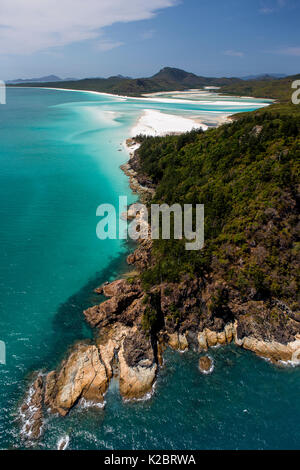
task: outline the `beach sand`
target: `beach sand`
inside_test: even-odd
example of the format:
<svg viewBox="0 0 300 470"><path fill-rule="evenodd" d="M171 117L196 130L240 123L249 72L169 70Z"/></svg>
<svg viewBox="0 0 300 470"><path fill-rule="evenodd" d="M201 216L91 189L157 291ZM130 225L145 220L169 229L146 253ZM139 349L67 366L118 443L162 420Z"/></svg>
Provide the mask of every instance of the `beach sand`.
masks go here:
<svg viewBox="0 0 300 470"><path fill-rule="evenodd" d="M140 134L151 136L162 136L174 133L181 133L190 131L193 129L200 129L207 130L208 126L191 119L177 115L173 115L150 109L146 109L138 120L134 127L131 130L131 136L134 137Z"/></svg>

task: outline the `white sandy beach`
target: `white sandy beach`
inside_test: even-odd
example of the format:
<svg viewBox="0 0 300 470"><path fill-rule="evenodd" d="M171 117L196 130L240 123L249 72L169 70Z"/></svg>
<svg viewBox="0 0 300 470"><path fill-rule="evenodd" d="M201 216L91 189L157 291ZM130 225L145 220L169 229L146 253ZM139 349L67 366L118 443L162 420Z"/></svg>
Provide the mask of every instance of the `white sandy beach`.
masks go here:
<svg viewBox="0 0 300 470"><path fill-rule="evenodd" d="M204 118L208 125L216 126L222 124L228 120L230 115L233 113L232 109L227 111L224 110L220 111L214 110L210 111L208 107L222 106L223 108L235 106L240 109L254 105L258 107L264 107L270 104L262 101L264 99L258 99L254 102L248 101L234 101L234 97L223 96L215 93L211 93L208 89L204 90L194 89L183 91L162 92L146 94L142 97L133 97L117 95L109 93L86 90L81 90L67 89L56 87L35 87L42 89L61 91L68 91L98 95L109 96L117 100L131 100L166 103L173 103L194 104L207 106L206 111L202 111L203 115L194 116L190 118L166 113L151 109L145 109L143 113L131 130L130 135L132 138L140 134L152 136L163 136L169 134L175 134L182 133L201 128L206 131L209 127L203 122ZM194 100L190 98L196 96L203 98ZM168 98L159 95L169 95L173 97ZM109 117L113 120L115 116L111 114ZM207 97L215 98L208 101ZM189 99L182 99L185 95Z"/></svg>
<svg viewBox="0 0 300 470"><path fill-rule="evenodd" d="M162 92L151 94L146 94L142 97L136 97L123 95L119 95L110 93L87 90L83 90L55 87L36 87L34 88L61 91L68 91L94 94L99 95L109 96L116 99L121 100L147 101L152 102L176 104L187 104L187 103L200 105L211 106L245 107L253 106L262 107L268 106L270 103L263 102L266 100L270 102L273 100L261 98L255 98L256 101L251 102L249 101L234 101L234 96L230 97L217 94L220 99L219 101L214 100L204 100L180 99L180 96L187 96L191 90L185 91L179 91L175 92L179 96L176 98L169 98L161 97L158 95L173 94L174 92ZM212 95L213 94L204 89L202 94L200 89L200 93L204 98ZM254 99L249 97L235 97L239 99ZM26 86L17 88L28 88Z"/></svg>
<svg viewBox="0 0 300 470"><path fill-rule="evenodd" d="M140 134L151 136L161 136L173 133L181 133L190 131L193 129L197 129L202 128L203 130L207 130L208 126L205 125L188 118L177 115L166 114L156 110L149 109L145 109L135 126L131 130L131 136L134 137Z"/></svg>

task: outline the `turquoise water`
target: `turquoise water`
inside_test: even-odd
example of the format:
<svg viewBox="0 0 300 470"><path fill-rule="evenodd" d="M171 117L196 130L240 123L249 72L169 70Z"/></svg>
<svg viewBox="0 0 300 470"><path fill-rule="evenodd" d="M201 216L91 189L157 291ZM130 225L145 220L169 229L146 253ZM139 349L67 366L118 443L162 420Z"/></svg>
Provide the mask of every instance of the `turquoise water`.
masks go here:
<svg viewBox="0 0 300 470"><path fill-rule="evenodd" d="M105 280L113 279L126 269L125 256L130 248L126 241L113 240L101 241L96 238L96 207L102 203L118 204L118 195L126 195L129 203L135 200L129 189L127 178L118 167L129 158L121 145L143 109L152 108L167 112L194 114L224 112L232 113L242 109L231 102L230 106L200 104L148 102L141 100L125 100L108 96L85 93L20 88L7 90L7 105L0 107L0 210L1 220L0 243L0 339L7 344L7 365L0 364L0 448L20 448L24 446L19 434L18 407L34 370L49 370L55 366L69 346L77 339L91 337L91 332L83 321L82 310L98 301L92 290ZM299 370L279 370L247 353L232 348L212 350L216 363L215 373L210 376L202 376L197 370L197 355L190 353L183 355L169 352L154 395L148 402L122 403L115 383L109 389L105 410L75 408L66 419L49 416L39 448L55 448L59 437L67 433L70 437L70 448L194 448L296 448L299 443ZM255 106L246 103L242 110L252 110Z"/></svg>

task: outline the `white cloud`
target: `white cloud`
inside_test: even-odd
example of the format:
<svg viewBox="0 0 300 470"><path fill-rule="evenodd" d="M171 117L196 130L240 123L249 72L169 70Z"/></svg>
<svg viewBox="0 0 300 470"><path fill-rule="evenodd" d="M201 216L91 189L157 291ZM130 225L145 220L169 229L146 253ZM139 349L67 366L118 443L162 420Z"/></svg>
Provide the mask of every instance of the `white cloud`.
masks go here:
<svg viewBox="0 0 300 470"><path fill-rule="evenodd" d="M144 31L146 32L142 33L141 38L144 40L150 39L154 36L155 32L155 31L153 28L152 30Z"/></svg>
<svg viewBox="0 0 300 470"><path fill-rule="evenodd" d="M143 20L152 18L159 9L173 6L177 4L179 0L56 0L1 0L0 11L1 24L0 33L0 54L28 54L54 47L64 46L75 42L94 39L98 41L98 47L103 50L108 50L121 44L102 38L104 28L118 22L126 22Z"/></svg>
<svg viewBox="0 0 300 470"><path fill-rule="evenodd" d="M278 11L286 6L288 0L276 0L274 3L274 0L272 6L267 6L264 4L263 3L263 7L259 9L259 12L263 14L271 14Z"/></svg>
<svg viewBox="0 0 300 470"><path fill-rule="evenodd" d="M225 55L235 57L244 57L244 53L240 51L228 50L224 52Z"/></svg>
<svg viewBox="0 0 300 470"><path fill-rule="evenodd" d="M259 11L260 13L265 14L270 14L274 12L275 11L277 11L273 8L263 7L265 8L261 8Z"/></svg>
<svg viewBox="0 0 300 470"><path fill-rule="evenodd" d="M98 43L96 47L100 50L103 51L107 51L121 46L124 44L123 42L113 41L106 39L104 39Z"/></svg>
<svg viewBox="0 0 300 470"><path fill-rule="evenodd" d="M288 48L283 48L276 51L276 53L285 55L294 56L300 56L300 47L286 47Z"/></svg>

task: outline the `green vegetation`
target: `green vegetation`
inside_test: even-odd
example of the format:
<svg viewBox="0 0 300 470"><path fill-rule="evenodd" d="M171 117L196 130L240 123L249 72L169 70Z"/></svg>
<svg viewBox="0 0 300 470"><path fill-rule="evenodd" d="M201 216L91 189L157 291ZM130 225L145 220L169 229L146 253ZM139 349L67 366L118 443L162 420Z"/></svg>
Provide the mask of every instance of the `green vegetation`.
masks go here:
<svg viewBox="0 0 300 470"><path fill-rule="evenodd" d="M259 98L270 98L278 100L282 103L291 103L291 96L293 91L291 87L292 82L300 79L300 74L279 79L239 81L235 83L227 84L221 87L221 93L239 96L249 96ZM292 107L289 107L290 111L292 111Z"/></svg>
<svg viewBox="0 0 300 470"><path fill-rule="evenodd" d="M44 82L40 83L36 82L26 83L26 87L55 87L78 90L94 91L131 96L140 96L147 93L164 92L177 90L180 91L193 88L203 88L206 86L215 86L220 87L221 94L226 94L240 96L250 96L260 98L271 98L279 101L282 103L290 103L292 91L291 85L294 80L300 79L300 74L282 78L273 78L267 75L261 79L243 80L235 77L229 78L224 77L220 78L205 77L196 75L177 68L165 67L156 74L148 78L133 78L123 77L119 75L106 78L87 78L82 80L51 82ZM24 83L11 85L14 86L24 86ZM288 111L292 111L291 107Z"/></svg>
<svg viewBox="0 0 300 470"><path fill-rule="evenodd" d="M184 276L222 279L242 296L259 300L275 297L285 300L291 305L297 306L299 287L299 240L297 230L299 207L300 167L300 109L294 105L292 114L288 112L289 106L276 106L238 117L234 122L206 132L196 131L179 136L155 137L139 136L138 140L143 143L138 151L142 172L150 176L157 188L154 203L205 204L205 248L200 251L185 251L185 240L154 240L153 255L155 263L141 275L145 289L162 282L177 282ZM212 308L217 311L225 309L227 300L221 290L213 299Z"/></svg>
<svg viewBox="0 0 300 470"><path fill-rule="evenodd" d="M217 86L228 85L242 81L241 79L233 78L214 78L200 77L194 74L186 72L182 70L174 68L166 67L152 77L148 78L140 78L134 79L117 76L106 78L92 78L74 81L38 83L25 83L29 87L56 87L69 89L95 91L131 96L139 96L145 93L150 93L164 91L184 90L190 88L198 88L211 85ZM13 86L25 86L23 84Z"/></svg>
<svg viewBox="0 0 300 470"><path fill-rule="evenodd" d="M241 96L250 96L260 98L271 98L278 100L282 103L290 103L292 94L291 83L295 80L300 79L300 75L291 76L277 79L272 77L256 80L244 80L237 78L215 78L199 76L176 68L165 67L156 74L148 78L130 78L119 76L114 76L107 78L87 78L82 80L53 82L31 83L26 83L26 87L55 87L78 90L85 90L132 96L140 96L146 93L151 93L176 90L181 91L192 88L202 88L206 86L215 86L219 87L222 94L236 95ZM23 82L12 86L24 86Z"/></svg>
<svg viewBox="0 0 300 470"><path fill-rule="evenodd" d="M200 251L185 251L185 240L155 240L153 250L154 264L141 275L145 290L163 282L179 282L183 276L198 277L223 281L245 299L261 300L276 298L284 300L295 310L299 304L299 239L297 229L299 208L300 166L300 107L291 103L292 90L291 85L294 80L300 79L300 75L278 79L266 78L246 81L235 78L205 78L177 69L166 67L153 77L134 79L119 77L39 84L35 83L26 86L48 86L105 92L124 95L139 96L145 93L201 88L205 86L220 86L223 94L275 99L277 103L263 110L235 115L233 123L206 132L196 131L182 135L159 138L138 136L142 145L138 151L142 172L150 177L156 187L155 203L205 204L205 248ZM149 304L143 320L146 331L158 321L156 299L151 298L144 301ZM222 289L214 295L210 308L215 312L226 311L227 299ZM179 321L180 313L170 308L170 315ZM165 296L169 293L167 286Z"/></svg>

